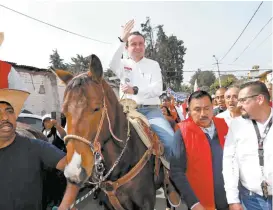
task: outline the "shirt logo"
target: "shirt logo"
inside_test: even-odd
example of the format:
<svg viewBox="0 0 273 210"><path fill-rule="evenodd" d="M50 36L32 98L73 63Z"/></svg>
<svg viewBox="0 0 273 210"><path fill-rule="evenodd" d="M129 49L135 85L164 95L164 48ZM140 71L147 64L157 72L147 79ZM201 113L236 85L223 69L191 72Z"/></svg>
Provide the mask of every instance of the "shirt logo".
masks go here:
<svg viewBox="0 0 273 210"><path fill-rule="evenodd" d="M125 66L124 69L128 71L132 71L132 68L128 67Z"/></svg>

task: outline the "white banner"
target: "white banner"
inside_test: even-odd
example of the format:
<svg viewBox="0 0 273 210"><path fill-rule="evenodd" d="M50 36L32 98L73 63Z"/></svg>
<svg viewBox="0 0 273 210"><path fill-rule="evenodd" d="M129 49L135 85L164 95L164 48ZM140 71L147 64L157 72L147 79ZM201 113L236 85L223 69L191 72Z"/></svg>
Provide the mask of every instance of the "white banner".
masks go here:
<svg viewBox="0 0 273 210"><path fill-rule="evenodd" d="M188 95L190 94L186 93L177 93L170 88L167 88L166 93L167 91L167 94L171 95L175 98L176 102L177 100L179 101L183 101L188 98Z"/></svg>

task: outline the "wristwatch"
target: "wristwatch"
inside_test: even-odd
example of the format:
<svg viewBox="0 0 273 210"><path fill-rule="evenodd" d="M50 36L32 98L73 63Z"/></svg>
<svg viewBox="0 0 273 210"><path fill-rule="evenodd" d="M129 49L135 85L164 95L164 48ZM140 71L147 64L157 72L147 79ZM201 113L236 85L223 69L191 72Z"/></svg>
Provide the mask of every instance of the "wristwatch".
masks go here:
<svg viewBox="0 0 273 210"><path fill-rule="evenodd" d="M119 42L123 42L123 41L119 36L118 39L121 41Z"/></svg>
<svg viewBox="0 0 273 210"><path fill-rule="evenodd" d="M135 86L133 87L134 95L137 95L138 94L138 90L139 90L137 86Z"/></svg>

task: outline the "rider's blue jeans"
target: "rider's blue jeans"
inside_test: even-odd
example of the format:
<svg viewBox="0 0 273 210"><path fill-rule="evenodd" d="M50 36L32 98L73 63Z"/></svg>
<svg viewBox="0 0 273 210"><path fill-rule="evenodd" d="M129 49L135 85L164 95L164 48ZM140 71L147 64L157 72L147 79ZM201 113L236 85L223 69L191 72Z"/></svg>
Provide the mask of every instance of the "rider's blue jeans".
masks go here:
<svg viewBox="0 0 273 210"><path fill-rule="evenodd" d="M151 126L151 128L158 136L161 142L163 143L165 152L164 153L167 160L170 161L170 158L172 154L173 148L173 140L174 132L170 124L165 118L159 108L144 107L137 109L139 110L137 111L146 116Z"/></svg>

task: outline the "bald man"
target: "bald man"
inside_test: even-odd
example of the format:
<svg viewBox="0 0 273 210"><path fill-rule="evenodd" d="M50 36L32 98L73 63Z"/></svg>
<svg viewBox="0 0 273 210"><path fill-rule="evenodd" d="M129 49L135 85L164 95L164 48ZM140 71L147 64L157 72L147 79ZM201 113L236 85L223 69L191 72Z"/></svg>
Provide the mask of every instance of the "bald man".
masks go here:
<svg viewBox="0 0 273 210"><path fill-rule="evenodd" d="M223 118L227 124L229 126L233 118L237 117L241 115L240 109L237 107L238 101L238 96L240 89L237 87L230 87L225 93L224 95L226 107L227 107L226 111L223 112L218 114L216 117L221 118Z"/></svg>
<svg viewBox="0 0 273 210"><path fill-rule="evenodd" d="M224 95L227 89L224 87L222 87L218 89L215 94L215 99L217 103L218 107L214 108L213 112L214 116L215 116L220 113L224 112L227 108L226 107Z"/></svg>

